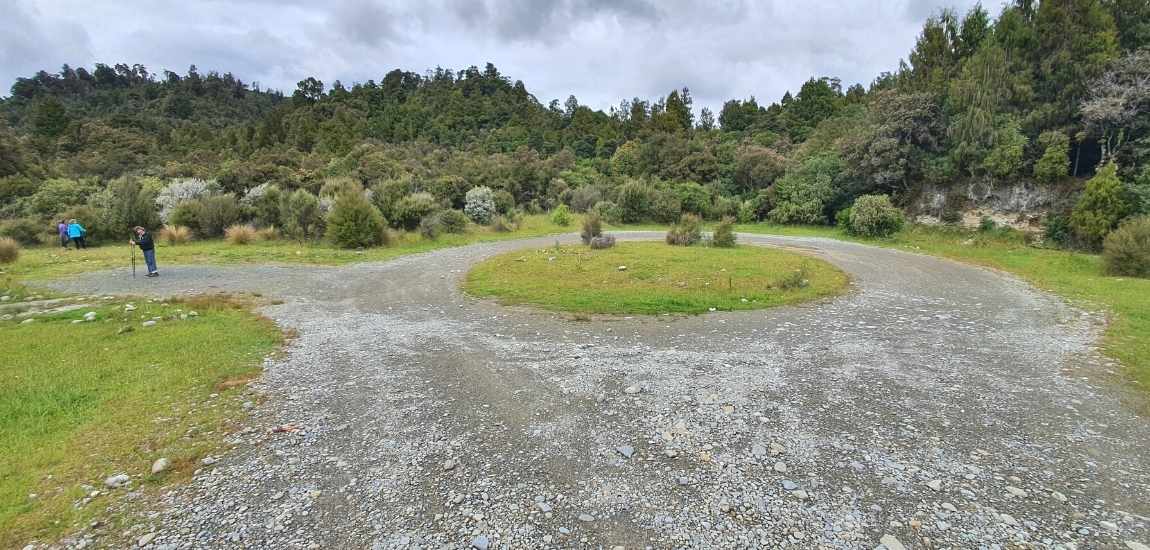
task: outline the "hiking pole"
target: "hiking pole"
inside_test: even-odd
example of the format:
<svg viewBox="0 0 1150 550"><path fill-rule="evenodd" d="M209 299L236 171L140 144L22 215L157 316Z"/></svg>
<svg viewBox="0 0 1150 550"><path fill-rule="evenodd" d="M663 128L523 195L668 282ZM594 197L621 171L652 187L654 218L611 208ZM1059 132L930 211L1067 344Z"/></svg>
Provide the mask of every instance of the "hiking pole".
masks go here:
<svg viewBox="0 0 1150 550"><path fill-rule="evenodd" d="M130 240L129 246L130 248L131 265L132 269L132 275L133 279L136 278L136 270L135 253L135 247ZM132 239L134 241L134 235Z"/></svg>

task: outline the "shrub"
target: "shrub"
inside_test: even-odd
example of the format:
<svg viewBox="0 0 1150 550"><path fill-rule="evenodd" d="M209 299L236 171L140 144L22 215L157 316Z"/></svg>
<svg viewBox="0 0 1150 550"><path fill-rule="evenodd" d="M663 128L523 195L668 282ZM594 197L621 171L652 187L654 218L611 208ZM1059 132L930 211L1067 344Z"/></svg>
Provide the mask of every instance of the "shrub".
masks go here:
<svg viewBox="0 0 1150 550"><path fill-rule="evenodd" d="M0 237L0 263L13 263L19 258L20 252L20 244L14 239L10 237Z"/></svg>
<svg viewBox="0 0 1150 550"><path fill-rule="evenodd" d="M568 199L568 203L574 211L582 213L590 210L596 204L602 200L602 193L597 186L582 186L571 191Z"/></svg>
<svg viewBox="0 0 1150 550"><path fill-rule="evenodd" d="M869 237L889 237L903 228L904 218L902 211L893 205L887 195L864 195L857 198L849 210L849 222L848 231L852 234Z"/></svg>
<svg viewBox="0 0 1150 550"><path fill-rule="evenodd" d="M437 239L444 230L440 217L436 214L432 214L425 217L420 221L419 232L424 239L431 240Z"/></svg>
<svg viewBox="0 0 1150 550"><path fill-rule="evenodd" d="M173 208L166 216L166 220L169 225L175 225L189 228L192 232L201 233L200 229L203 206L201 202L197 200L192 200L181 203Z"/></svg>
<svg viewBox="0 0 1150 550"><path fill-rule="evenodd" d="M495 216L490 227L497 232L510 232L518 229L523 216L517 211L513 210L505 215L499 215Z"/></svg>
<svg viewBox="0 0 1150 550"><path fill-rule="evenodd" d="M200 233L206 236L214 237L222 235L226 229L239 221L241 213L239 205L233 194L211 196L201 200L202 208L200 213L199 226Z"/></svg>
<svg viewBox="0 0 1150 550"><path fill-rule="evenodd" d="M409 177L399 179L390 179L377 184L371 188L371 201L379 210L384 217L394 222L397 217L394 210L397 204L412 191L412 183Z"/></svg>
<svg viewBox="0 0 1150 550"><path fill-rule="evenodd" d="M636 223L646 220L651 206L655 201L653 191L648 185L636 180L631 180L621 186L618 192L618 200L621 216L621 221L625 223Z"/></svg>
<svg viewBox="0 0 1150 550"><path fill-rule="evenodd" d="M1103 245L1103 261L1106 273L1111 275L1128 276L1144 278L1150 278L1150 216L1142 216L1125 222L1107 236Z"/></svg>
<svg viewBox="0 0 1150 550"><path fill-rule="evenodd" d="M1062 247L1070 246L1073 242L1074 234L1068 218L1065 216L1052 214L1047 216L1043 223L1044 237L1048 240Z"/></svg>
<svg viewBox="0 0 1150 550"><path fill-rule="evenodd" d="M458 210L449 209L438 212L438 218L445 232L450 233L465 233L469 222L468 217L463 212Z"/></svg>
<svg viewBox="0 0 1150 550"><path fill-rule="evenodd" d="M424 192L420 192L405 196L392 208L394 219L391 220L394 226L408 230L412 230L418 227L423 218L433 213L439 209L439 205L432 194Z"/></svg>
<svg viewBox="0 0 1150 550"><path fill-rule="evenodd" d="M1043 132L1039 137L1039 142L1045 151L1034 165L1033 172L1036 179L1044 183L1052 183L1066 176L1069 172L1069 139L1064 133L1054 130Z"/></svg>
<svg viewBox="0 0 1150 550"><path fill-rule="evenodd" d="M611 224L617 224L622 222L622 212L616 203L609 201L601 201L592 208L592 212L598 215L602 221Z"/></svg>
<svg viewBox="0 0 1150 550"><path fill-rule="evenodd" d="M88 179L75 180L60 178L46 180L39 186L34 194L26 198L26 211L31 214L50 215L57 213L68 207L85 203L89 197L99 191L99 186L96 180Z"/></svg>
<svg viewBox="0 0 1150 550"><path fill-rule="evenodd" d="M782 224L826 224L825 204L833 198L836 180L840 178L843 171L843 162L835 154L823 154L808 158L777 181L773 188L775 205L768 216L772 222Z"/></svg>
<svg viewBox="0 0 1150 550"><path fill-rule="evenodd" d="M702 237L701 224L701 220L698 216L691 214L684 214L681 218L679 222L671 227L666 236L666 243L678 246L690 246L699 242Z"/></svg>
<svg viewBox="0 0 1150 550"><path fill-rule="evenodd" d="M754 202L748 200L741 203L738 210L737 218L740 223L748 224L757 221L757 215Z"/></svg>
<svg viewBox="0 0 1150 550"><path fill-rule="evenodd" d="M739 215L741 204L735 199L719 195L716 195L709 214L720 220L725 217L735 217Z"/></svg>
<svg viewBox="0 0 1150 550"><path fill-rule="evenodd" d="M583 244L587 245L595 238L602 235L602 220L598 213L592 212L584 216L582 224L581 237Z"/></svg>
<svg viewBox="0 0 1150 550"><path fill-rule="evenodd" d="M997 223L991 217L983 215L980 219L978 230L982 232L989 232L994 231L997 227Z"/></svg>
<svg viewBox="0 0 1150 550"><path fill-rule="evenodd" d="M159 214L161 219L165 223L173 223L169 217L177 207L183 203L190 201L197 201L219 192L219 186L216 180L205 180L197 178L183 178L174 180L156 194L155 201L160 210Z"/></svg>
<svg viewBox="0 0 1150 550"><path fill-rule="evenodd" d="M678 184L674 188L674 193L679 200L682 212L695 214L701 216L708 214L710 212L713 200L711 190L695 182L686 182Z"/></svg>
<svg viewBox="0 0 1150 550"><path fill-rule="evenodd" d="M659 223L672 223L680 218L683 211L680 200L673 192L664 190L652 190L650 194L651 200L648 210L648 215L650 219Z"/></svg>
<svg viewBox="0 0 1150 550"><path fill-rule="evenodd" d="M589 245L591 249L605 249L613 247L615 245L616 241L615 237L610 235L606 235L604 236L598 236L591 239Z"/></svg>
<svg viewBox="0 0 1150 550"><path fill-rule="evenodd" d="M7 221L0 226L0 236L11 239L22 245L29 246L41 243L41 236L47 233L50 228L54 233L56 223L46 224L40 223L33 219L29 218L22 218Z"/></svg>
<svg viewBox="0 0 1150 550"><path fill-rule="evenodd" d="M497 214L506 214L512 211L516 205L514 197L510 192L500 189L502 190L495 191L493 197Z"/></svg>
<svg viewBox="0 0 1150 550"><path fill-rule="evenodd" d="M1090 245L1096 247L1108 233L1116 227L1120 220L1129 213L1129 207L1124 198L1124 188L1117 174L1117 166L1113 163L1109 163L1098 171L1094 177L1086 183L1086 187L1074 208L1071 215L1071 223L1077 235Z"/></svg>
<svg viewBox="0 0 1150 550"><path fill-rule="evenodd" d="M716 247L725 248L730 248L735 246L737 237L734 231L734 226L735 220L730 217L725 217L719 223L714 230L712 238L712 245Z"/></svg>
<svg viewBox="0 0 1150 550"><path fill-rule="evenodd" d="M838 211L835 216L836 226L844 230L849 230L850 224L850 219L852 211L851 206Z"/></svg>
<svg viewBox="0 0 1150 550"><path fill-rule="evenodd" d="M249 209L256 222L265 226L274 226L282 224L282 203L284 199L284 194L277 186L264 183L249 190L241 201L241 205Z"/></svg>
<svg viewBox="0 0 1150 550"><path fill-rule="evenodd" d="M800 268L792 271L785 274L776 282L774 286L786 290L790 290L803 288L809 285L808 273L809 269L805 262L800 265Z"/></svg>
<svg viewBox="0 0 1150 550"><path fill-rule="evenodd" d="M283 216L285 227L289 234L302 240L316 237L320 232L322 225L322 220L318 198L305 190L299 189L292 193L287 199L284 205Z"/></svg>
<svg viewBox="0 0 1150 550"><path fill-rule="evenodd" d="M229 244L238 245L244 245L249 244L257 239L257 230L252 226L244 224L235 224L226 228L224 233L225 239Z"/></svg>
<svg viewBox="0 0 1150 550"><path fill-rule="evenodd" d="M191 230L185 226L172 225L163 227L159 233L159 237L170 245L184 244L191 240Z"/></svg>
<svg viewBox="0 0 1150 550"><path fill-rule="evenodd" d="M278 240L280 236L278 230L273 226L267 226L269 227L264 227L257 230L257 236L259 240L266 241L271 241Z"/></svg>
<svg viewBox="0 0 1150 550"><path fill-rule="evenodd" d="M333 177L325 179L319 193L319 197L324 198L337 198L342 195L348 193L362 193L364 189L361 183L353 178L344 176L342 177Z"/></svg>
<svg viewBox="0 0 1150 550"><path fill-rule="evenodd" d="M484 186L478 186L468 191L465 196L465 204L464 211L468 217L479 224L486 224L491 223L493 218L498 212L496 205L494 193L490 187Z"/></svg>
<svg viewBox="0 0 1150 550"><path fill-rule="evenodd" d="M551 216L551 221L556 225L565 227L571 224L571 216L569 208L565 204L561 204L553 210Z"/></svg>
<svg viewBox="0 0 1150 550"><path fill-rule="evenodd" d="M99 225L105 227L113 235L121 235L128 234L134 226L154 227L161 224L155 205L155 192L151 186L145 184L148 179L133 177L122 177L111 181L105 189L91 197L89 204L97 208L100 221Z"/></svg>
<svg viewBox="0 0 1150 550"><path fill-rule="evenodd" d="M335 245L345 248L369 247L382 243L386 237L385 230L386 222L378 209L369 202L362 192L344 192L336 198L331 211L328 215L325 233Z"/></svg>

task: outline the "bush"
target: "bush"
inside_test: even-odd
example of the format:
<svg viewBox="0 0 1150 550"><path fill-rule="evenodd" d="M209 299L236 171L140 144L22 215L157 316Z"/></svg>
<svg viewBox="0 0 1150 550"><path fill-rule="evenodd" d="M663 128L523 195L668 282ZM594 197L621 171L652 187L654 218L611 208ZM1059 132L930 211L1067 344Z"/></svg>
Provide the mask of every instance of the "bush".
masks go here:
<svg viewBox="0 0 1150 550"><path fill-rule="evenodd" d="M314 238L321 232L322 220L318 198L305 190L299 189L289 195L284 205L283 218L287 232L296 238L303 239Z"/></svg>
<svg viewBox="0 0 1150 550"><path fill-rule="evenodd" d="M596 186L582 186L571 191L568 199L568 203L575 212L587 212L602 200L602 193Z"/></svg>
<svg viewBox="0 0 1150 550"><path fill-rule="evenodd" d="M581 237L583 244L587 245L595 238L602 235L602 220L598 213L592 212L585 215L582 224Z"/></svg>
<svg viewBox="0 0 1150 550"><path fill-rule="evenodd" d="M648 210L648 215L651 220L660 223L672 223L679 219L683 211L680 200L673 192L664 190L652 190L650 194L651 200Z"/></svg>
<svg viewBox="0 0 1150 550"><path fill-rule="evenodd" d="M993 231L997 228L997 224L991 217L983 215L980 219L978 230L982 232L989 232Z"/></svg>
<svg viewBox="0 0 1150 550"><path fill-rule="evenodd" d="M1047 216L1043 223L1044 233L1045 238L1059 246L1065 247L1069 246L1073 243L1074 237L1073 229L1067 217L1060 215L1051 214Z"/></svg>
<svg viewBox="0 0 1150 550"><path fill-rule="evenodd" d="M502 190L495 191L493 196L496 210L497 213L506 214L512 211L516 205L514 197L510 192L500 189Z"/></svg>
<svg viewBox="0 0 1150 550"><path fill-rule="evenodd" d="M202 207L199 222L199 231L203 236L216 237L222 235L227 228L235 224L240 220L241 212L238 202L234 195L226 194L212 196L201 200Z"/></svg>
<svg viewBox="0 0 1150 550"><path fill-rule="evenodd" d="M369 247L382 243L386 237L385 229L386 221L376 207L372 205L362 192L344 192L336 198L332 210L328 215L325 234L335 245L345 248Z"/></svg>
<svg viewBox="0 0 1150 550"><path fill-rule="evenodd" d="M200 228L203 206L201 202L197 200L182 202L173 208L166 216L166 220L169 225L183 226L189 228L192 232L201 233Z"/></svg>
<svg viewBox="0 0 1150 550"><path fill-rule="evenodd" d="M249 190L241 201L242 205L249 209L256 222L264 226L276 226L282 224L282 204L285 196L277 186L265 183Z"/></svg>
<svg viewBox="0 0 1150 550"><path fill-rule="evenodd" d="M444 230L440 217L436 214L431 214L422 219L419 226L419 232L424 239L431 240L437 239Z"/></svg>
<svg viewBox="0 0 1150 550"><path fill-rule="evenodd" d="M716 227L713 233L712 240L712 245L716 247L725 248L730 248L735 246L737 237L734 231L734 226L735 220L730 217L724 217Z"/></svg>
<svg viewBox="0 0 1150 550"><path fill-rule="evenodd" d="M605 236L598 236L591 239L589 245L591 249L607 249L613 247L616 242L615 236L607 235Z"/></svg>
<svg viewBox="0 0 1150 550"><path fill-rule="evenodd" d="M511 210L508 214L495 216L490 227L497 232L510 232L518 229L522 218L521 214L514 210Z"/></svg>
<svg viewBox="0 0 1150 550"><path fill-rule="evenodd" d="M804 288L809 285L808 271L809 271L807 264L804 262L799 269L795 270L783 275L774 285L778 288L786 290L790 290Z"/></svg>
<svg viewBox="0 0 1150 550"><path fill-rule="evenodd" d="M733 218L739 215L741 206L740 202L735 199L719 195L716 195L710 213L715 219L721 219L729 216Z"/></svg>
<svg viewBox="0 0 1150 550"><path fill-rule="evenodd" d="M41 243L41 236L46 234L50 228L54 234L56 223L46 224L40 223L33 219L29 218L21 218L8 221L0 225L0 236L11 239L22 245L29 246L35 245Z"/></svg>
<svg viewBox="0 0 1150 550"><path fill-rule="evenodd" d="M611 224L617 224L622 222L622 212L616 203L609 201L601 201L592 208L592 213L598 215L602 221Z"/></svg>
<svg viewBox="0 0 1150 550"><path fill-rule="evenodd" d="M622 223L637 223L647 220L650 208L655 201L653 190L647 185L635 179L622 185L618 192L618 200Z"/></svg>
<svg viewBox="0 0 1150 550"><path fill-rule="evenodd" d="M159 233L159 237L170 245L184 244L191 240L191 230L185 226L172 225L163 227Z"/></svg>
<svg viewBox="0 0 1150 550"><path fill-rule="evenodd" d="M170 218L174 210L180 205L186 202L199 200L219 192L219 186L216 180L205 180L197 178L184 178L174 180L161 190L154 199L160 209L159 216L164 223L175 223Z"/></svg>
<svg viewBox="0 0 1150 550"><path fill-rule="evenodd" d="M278 230L273 226L257 229L257 236L259 240L266 241L271 241L278 240L280 236Z"/></svg>
<svg viewBox="0 0 1150 550"><path fill-rule="evenodd" d="M466 232L469 221L468 217L463 212L458 210L449 209L438 212L438 219L445 232L458 234Z"/></svg>
<svg viewBox="0 0 1150 550"><path fill-rule="evenodd" d="M757 215L754 202L748 200L741 203L738 210L737 218L740 223L748 224L756 222Z"/></svg>
<svg viewBox="0 0 1150 550"><path fill-rule="evenodd" d="M849 223L848 230L851 234L869 237L888 237L901 230L904 224L904 217L902 211L893 205L887 195L864 195L857 198L849 210Z"/></svg>
<svg viewBox="0 0 1150 550"><path fill-rule="evenodd" d="M679 222L671 227L666 236L666 243L678 246L690 246L699 242L702 237L701 224L701 220L698 216L691 214L684 214L681 218Z"/></svg>
<svg viewBox="0 0 1150 550"><path fill-rule="evenodd" d="M400 200L393 208L393 214L396 218L392 220L394 226L409 230L416 229L424 218L439 209L439 205L432 194L424 192L409 195Z"/></svg>
<svg viewBox="0 0 1150 550"><path fill-rule="evenodd" d="M1086 187L1074 208L1071 215L1071 223L1076 233L1088 245L1096 247L1102 240L1129 212L1129 207L1124 198L1124 188L1117 174L1117 168L1114 163L1110 163L1100 169L1094 177L1086 183Z"/></svg>
<svg viewBox="0 0 1150 550"><path fill-rule="evenodd" d="M486 224L491 223L493 218L498 212L496 205L494 193L490 187L484 186L478 186L468 191L465 196L465 204L464 211L468 217L479 224Z"/></svg>
<svg viewBox="0 0 1150 550"><path fill-rule="evenodd" d="M244 224L236 224L226 228L224 233L225 239L229 244L238 245L244 245L249 244L257 239L257 230L252 226Z"/></svg>
<svg viewBox="0 0 1150 550"><path fill-rule="evenodd" d="M571 216L569 208L565 204L561 204L553 210L551 216L551 222L559 226L565 227L571 224Z"/></svg>
<svg viewBox="0 0 1150 550"><path fill-rule="evenodd" d="M0 237L0 263L13 263L19 258L20 252L20 244L14 239L10 237Z"/></svg>
<svg viewBox="0 0 1150 550"><path fill-rule="evenodd" d="M849 231L850 223L850 219L852 211L851 206L838 211L835 216L836 226L844 230Z"/></svg>
<svg viewBox="0 0 1150 550"><path fill-rule="evenodd" d="M767 217L773 222L781 224L826 224L825 204L833 198L836 181L840 179L843 172L843 163L835 154L823 154L808 158L777 181L773 188L775 205Z"/></svg>
<svg viewBox="0 0 1150 550"><path fill-rule="evenodd" d="M1039 137L1039 144L1044 148L1044 153L1034 165L1033 172L1036 179L1043 183L1053 183L1069 174L1069 139L1064 133L1054 130L1043 132Z"/></svg>
<svg viewBox="0 0 1150 550"><path fill-rule="evenodd" d="M1103 261L1106 273L1112 275L1150 278L1150 216L1143 216L1125 221L1119 228L1109 234L1106 238L1103 245Z"/></svg>

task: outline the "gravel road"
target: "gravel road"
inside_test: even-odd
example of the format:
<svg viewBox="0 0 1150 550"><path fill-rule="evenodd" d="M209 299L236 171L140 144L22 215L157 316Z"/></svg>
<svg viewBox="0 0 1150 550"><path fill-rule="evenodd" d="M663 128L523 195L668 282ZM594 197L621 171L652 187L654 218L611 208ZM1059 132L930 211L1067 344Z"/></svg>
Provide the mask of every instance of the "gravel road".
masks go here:
<svg viewBox="0 0 1150 550"><path fill-rule="evenodd" d="M263 313L300 334L255 386L267 398L252 409L251 428L231 437L235 449L170 493L130 536L155 548L878 548L1112 548L1145 550L1150 534L1150 419L1136 415L1108 374L1117 368L1094 349L1104 321L1007 276L931 257L831 240L740 235L740 242L790 247L827 259L852 275L852 292L828 302L753 312L586 320L467 298L457 288L469 265L497 252L555 243L554 237L467 246L377 263L334 268L165 266L156 281L107 272L55 283L58 288L75 292L177 295L191 292L252 291L283 300ZM661 233L617 233L621 239L660 238ZM271 428L290 424L301 429L276 434Z"/></svg>

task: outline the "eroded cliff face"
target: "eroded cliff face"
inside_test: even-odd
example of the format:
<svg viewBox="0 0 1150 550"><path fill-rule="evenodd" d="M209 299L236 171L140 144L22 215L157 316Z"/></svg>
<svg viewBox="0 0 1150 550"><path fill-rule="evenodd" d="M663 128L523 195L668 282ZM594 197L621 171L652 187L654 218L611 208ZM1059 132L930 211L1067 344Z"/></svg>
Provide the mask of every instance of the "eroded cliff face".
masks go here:
<svg viewBox="0 0 1150 550"><path fill-rule="evenodd" d="M994 220L996 224L1026 231L1041 231L1044 218L1051 212L1063 212L1070 208L1082 186L1081 182L1071 182L1055 185L1042 185L1030 182L1022 182L1010 184L997 184L987 181L973 181L951 187L941 187L929 184L923 186L908 208L911 217L918 223L931 224L953 223L968 227L977 227L984 217Z"/></svg>

